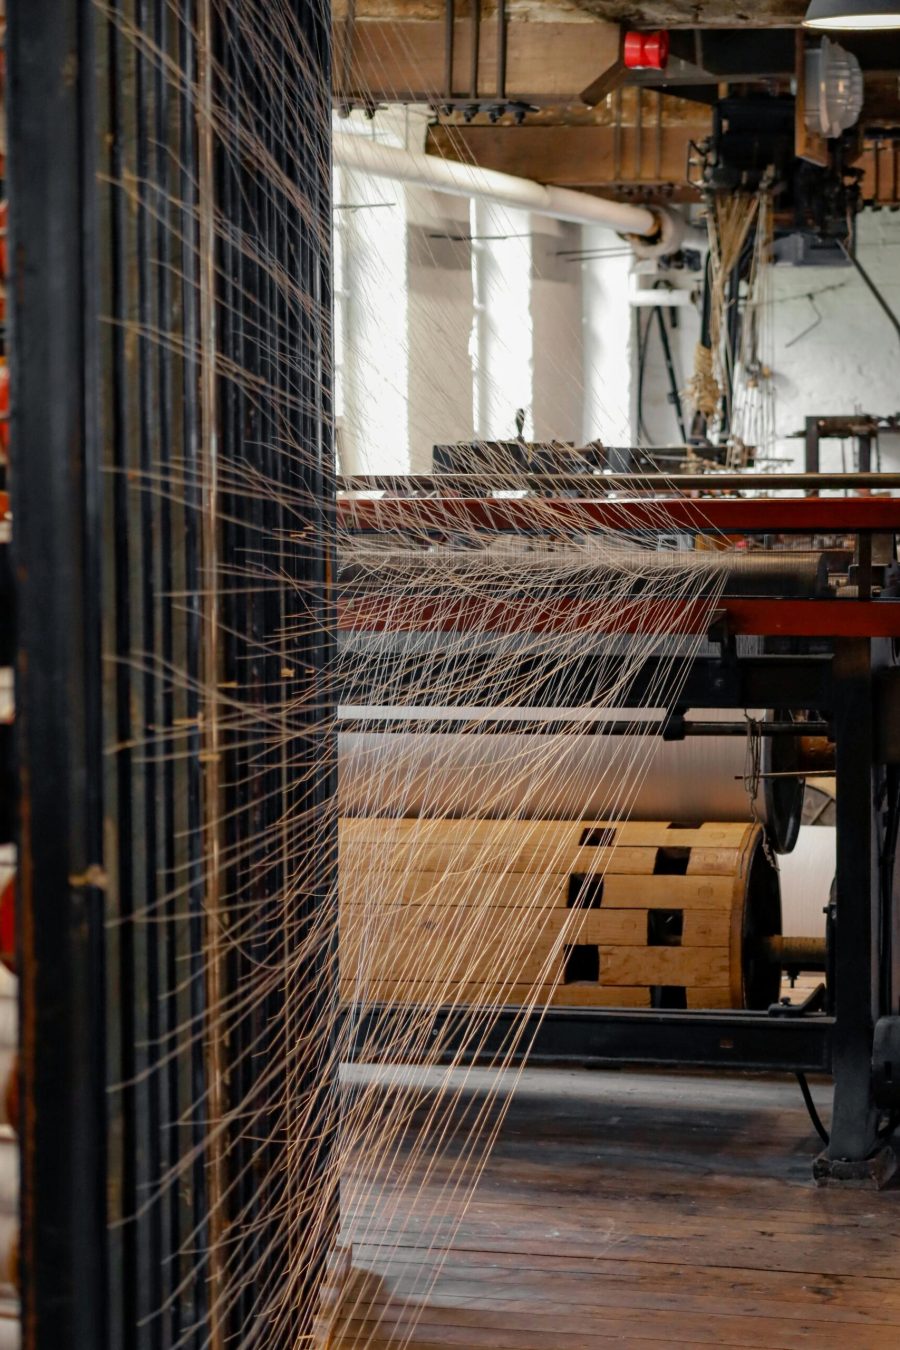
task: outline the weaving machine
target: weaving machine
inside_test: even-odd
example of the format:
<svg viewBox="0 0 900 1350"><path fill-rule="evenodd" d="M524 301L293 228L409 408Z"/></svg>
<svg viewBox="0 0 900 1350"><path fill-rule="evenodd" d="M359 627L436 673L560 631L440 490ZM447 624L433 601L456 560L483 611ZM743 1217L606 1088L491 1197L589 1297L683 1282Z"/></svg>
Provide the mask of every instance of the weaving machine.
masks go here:
<svg viewBox="0 0 900 1350"><path fill-rule="evenodd" d="M528 636L502 688L477 678L477 661L447 652L438 694L413 696L416 707L383 708L359 661L341 687L343 906L365 889L366 844L393 831L399 942L415 942L416 922L440 930L442 910L422 879L478 810L476 784L487 782L501 745L555 741L557 772L532 800L518 788L497 796L468 840L470 866L447 904L467 904L500 865L491 861L519 848L522 860L502 879L506 905L529 870L545 868L544 912L572 925L548 985L534 992L532 967L500 969L485 957L479 977L427 1013L446 1055L465 1053L465 1029L476 1005L502 1003L474 1058L491 1061L503 1052L531 988L527 1041L530 1063L631 1063L834 1074L835 1096L831 1139L814 1166L819 1181L885 1178L895 1166L882 1116L895 1110L900 984L895 851L900 805L899 609L893 583L900 500L866 495L876 475L783 475L778 489L802 489L807 496L689 497L695 490L771 489L771 477L723 474L701 478L516 479L546 495L488 495L511 484L460 474L405 480L405 495L343 496L338 515L355 560L380 538L408 538L411 553L445 552L439 567L425 567L422 586L392 591L390 549L360 569L345 553L338 612L343 643L367 642L395 656L397 691L428 661L437 670L443 637L502 630ZM595 690L591 643L561 671L553 668L554 632L596 624L598 602L562 568L558 588L450 601L434 577L479 565L470 554L450 562L452 540L473 529L494 549L512 532L563 549L567 527L584 538L585 520L628 537L675 530L703 569L709 539L743 541L728 557L718 597L663 603L638 585L601 623L621 646L653 631L659 640L628 673L611 706L588 713ZM774 850L789 851L796 837L804 776L824 768L836 773L837 864L825 939L795 940L782 930ZM388 949L380 955L357 1037L368 1059L415 1003L415 984L404 984ZM625 809L606 817L603 793L589 791L629 735L655 738L645 774ZM827 971L827 979L804 1000L777 1001L782 969ZM741 825L734 794L747 792L748 709L757 753ZM344 950L344 997L358 968L359 952ZM651 713L664 661L671 701ZM378 793L365 788L367 754L379 760ZM517 679L527 682L527 713L512 714ZM416 771L436 762L433 789L423 790ZM523 909L503 921L518 932L530 921ZM395 489L398 484L356 479L344 486ZM573 751L565 733L577 717L584 718ZM897 475L877 475L880 490L900 486ZM712 758L690 758L704 744L716 747ZM817 495L839 485L853 496ZM400 754L402 774L383 772Z"/></svg>

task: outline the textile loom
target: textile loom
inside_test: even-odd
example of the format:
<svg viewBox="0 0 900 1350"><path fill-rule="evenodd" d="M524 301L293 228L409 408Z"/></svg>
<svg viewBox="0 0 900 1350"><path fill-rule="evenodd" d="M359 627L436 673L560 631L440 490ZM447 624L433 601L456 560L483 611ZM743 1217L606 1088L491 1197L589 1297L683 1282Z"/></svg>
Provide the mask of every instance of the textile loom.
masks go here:
<svg viewBox="0 0 900 1350"><path fill-rule="evenodd" d="M784 1199L752 1122L728 1123L758 1092L795 1097L793 1123L769 1132L795 1161L820 1134L815 1182L880 1187L900 1174L900 512L900 425L880 323L900 324L888 298L900 173L898 14L870 0L765 1L734 18L722 0L428 0L0 0L0 1350L548 1350L616 1344L793 1345L725 1319L727 1298L753 1304ZM860 1306L841 1288L824 1220L843 1217L877 1251L871 1214L820 1198L801 1164L819 1250L792 1267L793 1213L771 1263L803 1344L834 1345L852 1324L873 1338L900 1296L851 1252ZM707 1092L703 1121L689 1089L644 1084L621 1118L603 1079L568 1070L617 1066L691 1071ZM680 1111L687 1146L642 1193L641 1129L653 1155ZM700 1312L669 1337L685 1234ZM871 2L875 38L806 33ZM788 1083L739 1082L722 1115L709 1080L734 1071L786 1077ZM727 1148L759 1193L748 1240ZM707 1229L697 1199L712 1172L721 1188ZM564 1079L583 1114L555 1112ZM491 1297L502 1325L474 1334ZM869 350L848 355L853 313ZM464 1274L429 1302L452 1260ZM635 1271L616 1288L621 1251Z"/></svg>
<svg viewBox="0 0 900 1350"><path fill-rule="evenodd" d="M589 478L562 484L581 496L496 496L486 474L431 479L431 495L344 495L339 508L346 539L339 619L345 653L363 647L393 669L396 707L375 706L388 686L360 662L341 691L342 910L345 916L372 882L368 844L388 832L397 845L378 889L395 908L395 935L366 966L355 952L342 972L345 1000L364 967L372 982L358 1035L369 1059L416 1002L415 957L430 928L452 943L448 906L503 906L499 941L429 1015L448 1056L463 1048L472 1005L523 999L539 944L570 924L526 1036L532 1062L601 1064L619 1062L834 1073L835 1107L831 1141L814 1165L818 1179L889 1173L895 1160L879 1135L880 1112L898 1105L893 1073L898 1031L898 897L893 880L900 801L898 714L900 609L895 601L897 500L863 495L867 479L841 478L853 496L828 497L828 476L800 475L806 496L672 495L671 480ZM473 576L492 553L522 546L566 556L568 530L590 549L590 529L647 542L647 531L678 530L693 569L721 566L724 580L711 610L700 597L668 604L637 580L612 613L561 563L557 581L529 595L527 578L471 600L451 594L453 572ZM797 840L804 779L835 772L837 857L834 886L822 889L820 936L783 931L775 850L788 853ZM492 629L517 644L500 684L479 680L453 651L461 633L476 647ZM612 705L592 709L598 662L639 639L645 646ZM609 771L633 734L648 742L647 757L625 807L620 780ZM508 1006L472 1056L486 1061L502 1053L517 1014ZM783 969L822 972L808 998L778 998ZM536 939L518 964L501 959L504 936L530 925ZM454 838L467 840L467 858L457 875L433 876ZM575 626L587 635L577 656L558 669L559 635ZM708 493L735 487L733 477L712 475L701 482ZM759 494L772 480L750 475L739 486ZM526 876L542 869L543 893L535 901ZM527 693L527 708L514 709L516 684ZM533 905L545 905L549 926L538 926ZM667 703L655 699L666 664ZM658 552L658 567L671 568L675 555ZM378 537L399 541L377 556ZM421 684L422 661L429 662L433 681ZM700 551L713 540L728 555ZM407 686L417 707L401 706Z"/></svg>

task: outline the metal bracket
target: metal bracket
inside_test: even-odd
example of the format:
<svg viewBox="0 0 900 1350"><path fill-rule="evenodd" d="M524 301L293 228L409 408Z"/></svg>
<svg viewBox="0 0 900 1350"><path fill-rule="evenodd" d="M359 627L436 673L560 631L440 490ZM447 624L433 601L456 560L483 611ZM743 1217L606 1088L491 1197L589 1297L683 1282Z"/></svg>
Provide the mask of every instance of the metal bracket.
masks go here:
<svg viewBox="0 0 900 1350"><path fill-rule="evenodd" d="M876 1023L873 1040L872 1067L873 1090L877 1105L885 1109L900 1109L900 1016L881 1017Z"/></svg>
<svg viewBox="0 0 900 1350"><path fill-rule="evenodd" d="M821 1012L825 1009L826 995L826 985L822 982L812 991L802 1003L795 1004L786 999L771 1005L768 1010L768 1016L775 1018L790 1019L801 1018L809 1014Z"/></svg>

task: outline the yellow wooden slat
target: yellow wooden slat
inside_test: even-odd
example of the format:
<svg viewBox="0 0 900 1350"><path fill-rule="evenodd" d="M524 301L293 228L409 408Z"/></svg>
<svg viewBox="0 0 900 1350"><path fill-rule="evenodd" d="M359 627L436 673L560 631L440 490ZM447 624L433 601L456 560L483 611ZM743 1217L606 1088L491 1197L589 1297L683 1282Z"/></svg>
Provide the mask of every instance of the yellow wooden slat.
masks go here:
<svg viewBox="0 0 900 1350"><path fill-rule="evenodd" d="M650 992L645 987L602 989L594 985L559 985L499 984L495 982L469 982L439 985L427 982L383 980L368 982L358 987L345 978L341 985L341 997L345 1003L354 998L380 1002L421 1003L423 1008L435 1006L436 1000L443 1003L473 1003L490 1005L596 1007L650 1007Z"/></svg>
<svg viewBox="0 0 900 1350"><path fill-rule="evenodd" d="M600 967L600 985L652 985L710 987L726 987L729 982L729 952L727 948L703 948L689 949L674 947L635 948L612 947L601 950Z"/></svg>

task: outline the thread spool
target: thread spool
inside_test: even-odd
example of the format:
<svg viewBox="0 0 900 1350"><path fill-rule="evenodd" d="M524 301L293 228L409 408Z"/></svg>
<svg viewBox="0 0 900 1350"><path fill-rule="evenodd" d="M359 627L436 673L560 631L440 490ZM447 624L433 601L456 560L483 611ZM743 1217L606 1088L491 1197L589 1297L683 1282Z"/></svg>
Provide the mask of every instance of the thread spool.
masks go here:
<svg viewBox="0 0 900 1350"><path fill-rule="evenodd" d="M11 1301L6 1307L0 1306L0 1350L20 1350L22 1342L18 1310L18 1305Z"/></svg>
<svg viewBox="0 0 900 1350"><path fill-rule="evenodd" d="M2 1122L17 1131L19 1127L19 1069L17 1056L12 1055L4 1056L5 1063L0 1073L0 1081L4 1083L2 1102L3 1117Z"/></svg>
<svg viewBox="0 0 900 1350"><path fill-rule="evenodd" d="M683 830L667 822L430 820L366 818L340 821L342 997L408 1003L547 1003L551 1005L681 1008L765 1008L779 997L780 969L768 956L764 939L781 934L778 874L764 847L761 827L743 822L707 823Z"/></svg>
<svg viewBox="0 0 900 1350"><path fill-rule="evenodd" d="M826 909L835 872L836 856L836 831L834 826L801 826L795 848L790 855L780 860L782 903L785 931L799 937L824 938L826 929Z"/></svg>
<svg viewBox="0 0 900 1350"><path fill-rule="evenodd" d="M0 866L0 962L7 972L15 973L16 961L16 931L15 902L16 884L14 871Z"/></svg>
<svg viewBox="0 0 900 1350"><path fill-rule="evenodd" d="M576 720L566 720L551 710L434 707L397 709L344 709L348 717L377 716L387 710L394 717L473 718L474 734L406 733L343 733L339 735L339 789L342 816L371 814L462 818L475 817L575 820L620 815L636 820L764 822L776 851L787 852L793 847L800 825L804 784L799 777L768 777L796 769L796 746L792 738L762 738L759 747L761 776L752 801L745 780L748 747L746 738L731 736L665 741L661 735L627 736L581 734ZM506 718L551 722L561 729L558 735L477 734L477 723ZM659 711L618 709L609 714L644 725L664 716ZM702 720L733 720L735 714L694 709L691 714Z"/></svg>

